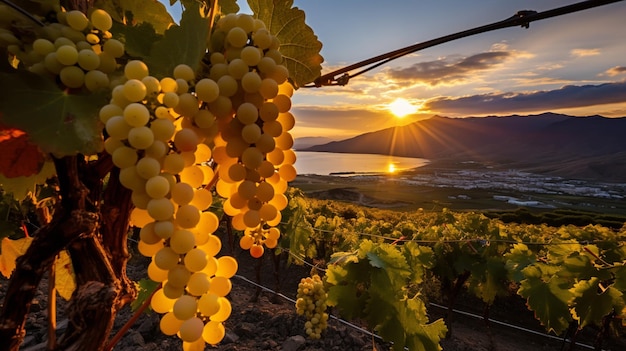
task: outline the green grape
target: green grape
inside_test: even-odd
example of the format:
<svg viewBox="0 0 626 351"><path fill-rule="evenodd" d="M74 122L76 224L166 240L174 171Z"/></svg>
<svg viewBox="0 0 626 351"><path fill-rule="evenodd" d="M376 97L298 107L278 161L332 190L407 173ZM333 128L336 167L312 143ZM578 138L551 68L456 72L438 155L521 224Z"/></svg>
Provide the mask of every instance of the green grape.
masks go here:
<svg viewBox="0 0 626 351"><path fill-rule="evenodd" d="M233 27L235 28L230 29L227 34L226 37L226 41L232 46L237 48L241 48L245 46L248 40L248 36L245 30L241 28L237 27Z"/></svg>
<svg viewBox="0 0 626 351"><path fill-rule="evenodd" d="M107 31L111 29L112 25L112 19L110 15L106 11L99 9L95 9L91 14L90 18L92 23L95 28L101 31Z"/></svg>
<svg viewBox="0 0 626 351"><path fill-rule="evenodd" d="M195 206L201 211L207 210L213 201L213 197L212 192L206 189L202 188L194 191L194 195L192 200L190 204Z"/></svg>
<svg viewBox="0 0 626 351"><path fill-rule="evenodd" d="M131 198L131 200L134 206L141 209L147 209L147 205L150 200L152 199L145 191L137 190L136 191L132 191Z"/></svg>
<svg viewBox="0 0 626 351"><path fill-rule="evenodd" d="M178 79L182 79L189 82L194 80L195 78L195 74L193 70L190 66L183 64L179 64L181 65L178 65L174 68L173 73L174 78Z"/></svg>
<svg viewBox="0 0 626 351"><path fill-rule="evenodd" d="M174 206L169 199L165 198L154 198L147 204L147 210L151 217L157 220L167 220L171 218L174 213ZM148 194L150 192L146 191Z"/></svg>
<svg viewBox="0 0 626 351"><path fill-rule="evenodd" d="M207 233L212 233L216 231L218 227L219 223L219 220L215 214L211 212L202 212L201 215L200 221L197 227L197 229Z"/></svg>
<svg viewBox="0 0 626 351"><path fill-rule="evenodd" d="M191 272L195 272L202 271L206 267L207 263L207 254L202 249L198 248L193 248L186 253L184 259L184 264L187 269Z"/></svg>
<svg viewBox="0 0 626 351"><path fill-rule="evenodd" d="M170 246L175 252L180 254L184 254L194 248L195 244L195 236L191 231L183 229L177 229L174 233L170 238Z"/></svg>
<svg viewBox="0 0 626 351"><path fill-rule="evenodd" d="M266 99L272 99L276 97L278 93L278 85L276 81L272 79L268 78L264 78L266 79L263 79L259 88L259 91L262 96Z"/></svg>
<svg viewBox="0 0 626 351"><path fill-rule="evenodd" d="M141 127L146 125L150 119L150 113L147 107L140 103L133 102L129 104L124 108L123 113L124 119L129 126L136 127Z"/></svg>
<svg viewBox="0 0 626 351"><path fill-rule="evenodd" d="M296 170L292 164L284 164L279 167L278 173L280 174L281 178L288 182L293 180L296 178L297 174Z"/></svg>
<svg viewBox="0 0 626 351"><path fill-rule="evenodd" d="M258 73L256 72L246 72L241 79L241 85L245 92L252 93L258 92L261 85L262 80Z"/></svg>
<svg viewBox="0 0 626 351"><path fill-rule="evenodd" d="M148 148L154 141L154 135L152 131L149 127L144 126L140 127L132 127L128 133L128 141L131 146L137 149L141 149L142 150Z"/></svg>
<svg viewBox="0 0 626 351"><path fill-rule="evenodd" d="M173 92L175 93L177 89L177 85L176 81L172 78L168 77L165 77L160 80L161 90L164 93ZM146 68L146 76L147 74L147 66Z"/></svg>
<svg viewBox="0 0 626 351"><path fill-rule="evenodd" d="M260 150L255 147L249 147L243 151L241 158L242 162L247 168L251 169L255 169L259 167L263 161L264 157Z"/></svg>
<svg viewBox="0 0 626 351"><path fill-rule="evenodd" d="M84 83L85 78L85 74L83 70L78 67L74 66L68 66L61 69L59 73L59 77L62 83L69 88L80 88Z"/></svg>
<svg viewBox="0 0 626 351"><path fill-rule="evenodd" d="M112 98L110 102L119 105L120 107L124 107L131 103L125 96L123 93L123 85L119 85L114 87L111 93Z"/></svg>
<svg viewBox="0 0 626 351"><path fill-rule="evenodd" d="M220 307L219 300L219 296L213 293L210 292L203 294L200 298L198 302L198 309L201 314L205 316L209 317L213 315L219 311Z"/></svg>
<svg viewBox="0 0 626 351"><path fill-rule="evenodd" d="M262 205L261 209L259 211L259 215L262 221L270 221L274 220L277 216L278 214L278 210L272 205L267 203Z"/></svg>
<svg viewBox="0 0 626 351"><path fill-rule="evenodd" d="M194 190L189 184L185 183L179 182L171 189L171 199L179 205L183 205L187 204L193 200L194 194Z"/></svg>
<svg viewBox="0 0 626 351"><path fill-rule="evenodd" d="M57 37L59 38L55 39L54 44L56 49L60 48L62 46L71 46L75 48L76 46L74 42L68 38L64 37Z"/></svg>
<svg viewBox="0 0 626 351"><path fill-rule="evenodd" d="M33 47L33 51L34 51L39 55L44 56L44 57L50 53L55 52L56 52L56 48L52 42L46 39L42 38L39 38L34 41L32 45Z"/></svg>
<svg viewBox="0 0 626 351"><path fill-rule="evenodd" d="M261 136L262 131L260 127L256 124L249 124L243 127L241 135L243 140L248 143L252 144L257 142Z"/></svg>
<svg viewBox="0 0 626 351"><path fill-rule="evenodd" d="M228 174L230 178L231 179L236 182L244 180L246 176L246 167L239 163L234 163L228 167Z"/></svg>
<svg viewBox="0 0 626 351"><path fill-rule="evenodd" d="M157 175L147 179L145 186L145 191L151 198L156 199L160 199L167 195L170 189L170 185L168 180L162 176ZM136 172L141 176L138 171Z"/></svg>
<svg viewBox="0 0 626 351"><path fill-rule="evenodd" d="M248 227L255 227L259 225L261 221L261 218L258 210L254 210L250 209L245 212L243 216L243 220L244 224Z"/></svg>
<svg viewBox="0 0 626 351"><path fill-rule="evenodd" d="M292 136L287 132L282 132L279 136L275 138L276 146L278 148L279 148L283 150L287 150L292 148L294 141Z"/></svg>
<svg viewBox="0 0 626 351"><path fill-rule="evenodd" d="M141 80L133 79L129 79L123 86L123 91L124 95L129 101L133 102L137 102L143 100L146 96L147 90L145 86Z"/></svg>
<svg viewBox="0 0 626 351"><path fill-rule="evenodd" d="M180 256L169 247L164 247L155 254L154 258L154 262L158 268L168 271L174 268L178 264Z"/></svg>
<svg viewBox="0 0 626 351"><path fill-rule="evenodd" d="M160 268L155 264L154 259L153 259L148 266L147 271L148 277L152 280L156 282L162 282L166 280L167 278L168 271L164 270ZM171 307L172 306L168 306L167 310L158 313L164 313L168 311ZM153 257L153 255L157 253L156 252L152 255L146 257ZM163 294L162 290L161 292L160 290L161 295ZM173 303L175 301L172 301L172 305ZM156 292L159 293L159 291Z"/></svg>
<svg viewBox="0 0 626 351"><path fill-rule="evenodd" d="M191 276L188 283L187 287L187 291L192 295L197 296L201 296L207 292L208 292L210 286L210 282L209 278L207 274L203 272L195 271ZM200 301L198 301L198 309L200 309ZM205 260L205 267L206 265L206 258Z"/></svg>
<svg viewBox="0 0 626 351"><path fill-rule="evenodd" d="M235 25L238 27L242 28L246 33L252 32L254 29L254 25L255 21L253 17L251 15L245 14L237 14L235 21Z"/></svg>
<svg viewBox="0 0 626 351"><path fill-rule="evenodd" d="M255 105L245 102L238 107L236 115L238 120L245 125L255 123L258 118L258 110Z"/></svg>
<svg viewBox="0 0 626 351"><path fill-rule="evenodd" d="M256 66L259 62L262 56L262 52L259 48L252 46L247 46L242 49L240 56L241 54L241 60L248 66Z"/></svg>
<svg viewBox="0 0 626 351"><path fill-rule="evenodd" d="M52 52L52 53L47 54L43 61L45 69L49 72L53 74L58 75L64 66L58 61L56 52Z"/></svg>
<svg viewBox="0 0 626 351"><path fill-rule="evenodd" d="M179 103L180 99L179 100L179 95L175 92L165 92L163 95L162 100L164 105L168 107L172 108L176 107Z"/></svg>
<svg viewBox="0 0 626 351"><path fill-rule="evenodd" d="M195 206L187 204L188 205L183 205L179 207L176 213L176 224L182 228L193 228L197 225L200 220L200 212Z"/></svg>
<svg viewBox="0 0 626 351"><path fill-rule="evenodd" d="M240 80L249 70L248 65L241 59L237 58L230 61L228 65L228 71L231 76L236 79Z"/></svg>
<svg viewBox="0 0 626 351"><path fill-rule="evenodd" d="M183 79L175 79L177 85L176 92L176 93L180 95L188 92L189 90L189 85L187 81Z"/></svg>
<svg viewBox="0 0 626 351"><path fill-rule="evenodd" d="M219 87L217 83L211 79L205 78L198 81L195 86L195 91L199 100L209 103L215 101L219 95Z"/></svg>
<svg viewBox="0 0 626 351"><path fill-rule="evenodd" d="M158 289L153 295L150 303L153 310L158 313L167 313L171 311L173 307L176 300L168 298L164 293L162 289ZM150 271L150 268L147 269Z"/></svg>
<svg viewBox="0 0 626 351"><path fill-rule="evenodd" d="M270 162L266 160L264 160L261 164L257 169L257 170L259 174L262 178L267 178L271 177L274 173L275 169L274 165Z"/></svg>
<svg viewBox="0 0 626 351"><path fill-rule="evenodd" d="M168 280L166 280L166 282L163 286L163 291L165 296L171 299L177 299L183 295L184 293L184 287L182 286L176 286L174 285ZM170 276L172 271L168 272L168 278L169 279Z"/></svg>
<svg viewBox="0 0 626 351"><path fill-rule="evenodd" d="M245 199L249 199L253 198L256 194L256 185L253 181L246 180L244 181L238 185L237 189L237 193L241 198Z"/></svg>
<svg viewBox="0 0 626 351"><path fill-rule="evenodd" d="M199 317L194 317L184 321L180 327L179 334L180 338L185 342L194 342L201 339L205 324Z"/></svg>
<svg viewBox="0 0 626 351"><path fill-rule="evenodd" d="M120 147L116 148L112 155L112 161L115 166L121 169L133 166L138 162L138 156L136 150L132 148L125 146Z"/></svg>
<svg viewBox="0 0 626 351"><path fill-rule="evenodd" d="M162 316L159 326L164 335L172 336L177 334L183 322L174 316L173 312L169 312Z"/></svg>
<svg viewBox="0 0 626 351"><path fill-rule="evenodd" d="M298 286L296 305L296 312L300 315L304 315L307 320L305 324L305 330L308 336L313 339L318 339L322 331L326 329L327 325L328 316L325 312L327 295L324 287L324 283L317 274L312 277L302 278Z"/></svg>
<svg viewBox="0 0 626 351"><path fill-rule="evenodd" d="M191 117L198 113L199 109L199 105L198 101L196 97L189 93L183 93L179 95L179 100L178 104L174 107L174 111L184 116Z"/></svg>
<svg viewBox="0 0 626 351"><path fill-rule="evenodd" d="M99 67L100 63L100 58L97 53L90 49L83 49L78 52L77 61L78 65L83 69L87 71L95 70Z"/></svg>
<svg viewBox="0 0 626 351"><path fill-rule="evenodd" d="M109 136L117 138L123 140L128 138L128 135L132 127L125 122L124 117L120 116L113 116L107 120L105 128Z"/></svg>
<svg viewBox="0 0 626 351"><path fill-rule="evenodd" d="M274 189L272 185L268 183L263 181L264 182L259 182L257 185L256 192L256 196L263 202L267 202L271 200L273 198L274 194Z"/></svg>
<svg viewBox="0 0 626 351"><path fill-rule="evenodd" d="M80 11L75 10L66 12L65 18L69 26L77 31L81 31L85 29L89 23L89 21L85 15Z"/></svg>
<svg viewBox="0 0 626 351"><path fill-rule="evenodd" d="M266 75L272 72L276 69L277 65L275 61L272 59L268 57L262 57L257 66L261 74L265 74Z"/></svg>
<svg viewBox="0 0 626 351"><path fill-rule="evenodd" d="M91 70L85 74L84 81L84 85L89 91L94 92L104 89L108 88L110 83L108 75L98 70Z"/></svg>
<svg viewBox="0 0 626 351"><path fill-rule="evenodd" d="M188 295L183 295L175 301L172 311L177 319L182 320L186 320L191 318L195 316L197 311L197 300L195 297Z"/></svg>
<svg viewBox="0 0 626 351"><path fill-rule="evenodd" d="M181 172L185 168L184 159L181 155L176 153L166 155L163 161L163 171L168 172L173 174L177 174Z"/></svg>
<svg viewBox="0 0 626 351"><path fill-rule="evenodd" d="M261 119L265 122L270 122L274 121L278 118L279 114L278 107L272 102L264 102L259 109L259 115Z"/></svg>
<svg viewBox="0 0 626 351"><path fill-rule="evenodd" d="M130 166L132 167L127 167L120 170L119 179L121 184L125 187L134 191L144 191L145 185L145 180L138 175L134 166Z"/></svg>
<svg viewBox="0 0 626 351"><path fill-rule="evenodd" d="M232 288L232 284L229 278L221 276L214 276L210 281L210 285L209 292L221 297L228 295L228 294Z"/></svg>
<svg viewBox="0 0 626 351"><path fill-rule="evenodd" d="M295 119L292 113L288 112L283 112L285 113L280 113L277 119L277 120L281 125L283 129L283 130L288 131L292 129L294 127L295 123Z"/></svg>
<svg viewBox="0 0 626 351"><path fill-rule="evenodd" d="M236 80L232 76L228 75L224 75L219 78L217 82L219 88L219 92L221 96L229 97L234 96L238 89L238 84Z"/></svg>
<svg viewBox="0 0 626 351"><path fill-rule="evenodd" d="M173 235L175 228L174 223L170 220L165 220L161 221L156 221L154 225L154 231L156 235L163 239L167 239L171 237Z"/></svg>
<svg viewBox="0 0 626 351"><path fill-rule="evenodd" d="M219 96L216 100L209 104L209 108L212 113L218 118L228 118L232 117L232 110L233 106L231 100L227 97L223 96Z"/></svg>
<svg viewBox="0 0 626 351"><path fill-rule="evenodd" d="M215 274L217 276L225 277L226 278L230 278L235 275L238 269L238 265L236 259L230 256L223 256L218 259L218 268Z"/></svg>
<svg viewBox="0 0 626 351"><path fill-rule="evenodd" d="M204 179L204 172L202 171L202 167L197 166L185 167L179 174L181 182L185 182L190 184L194 188L198 188L203 185Z"/></svg>
<svg viewBox="0 0 626 351"><path fill-rule="evenodd" d="M262 128L264 133L269 135L273 137L277 137L281 135L283 131L283 128L281 124L277 121L268 121L263 124L263 128Z"/></svg>
<svg viewBox="0 0 626 351"><path fill-rule="evenodd" d="M222 322L226 320L230 315L232 311L232 307L229 300L224 297L219 297L218 300L220 307L219 311L210 317L210 321ZM213 279L218 278L224 278L222 277L216 277Z"/></svg>
<svg viewBox="0 0 626 351"><path fill-rule="evenodd" d="M176 266L169 270L168 275L168 283L175 287L184 288L187 284L190 278L191 274L182 264L177 264Z"/></svg>
<svg viewBox="0 0 626 351"><path fill-rule="evenodd" d="M205 109L201 109L195 114L193 118L194 122L199 128L203 128L203 129L212 127L215 123L215 117L209 110Z"/></svg>
<svg viewBox="0 0 626 351"><path fill-rule="evenodd" d="M174 144L176 148L180 151L195 151L197 146L200 141L198 136L196 132L192 129L188 128L183 128L177 132L174 136Z"/></svg>
<svg viewBox="0 0 626 351"><path fill-rule="evenodd" d="M165 142L169 141L175 132L175 126L171 120L167 119L158 119L150 122L150 128L154 135L154 140ZM178 173L177 171L172 173Z"/></svg>
<svg viewBox="0 0 626 351"><path fill-rule="evenodd" d="M161 165L159 161L151 157L144 157L137 161L136 168L137 172L141 177L145 179L149 179L158 175L159 175L161 169ZM169 186L169 181L168 184Z"/></svg>
<svg viewBox="0 0 626 351"><path fill-rule="evenodd" d="M215 321L210 321L205 324L202 334L203 340L207 343L213 345L217 344L222 341L225 335L225 329L223 323Z"/></svg>
<svg viewBox="0 0 626 351"><path fill-rule="evenodd" d="M274 150L276 146L276 143L274 139L271 135L267 134L261 134L257 140L255 142L256 147L258 148L261 153L266 154Z"/></svg>
<svg viewBox="0 0 626 351"><path fill-rule="evenodd" d="M260 28L262 29L258 29L252 34L253 45L257 47L262 50L268 49L272 42L271 35L265 28Z"/></svg>
<svg viewBox="0 0 626 351"><path fill-rule="evenodd" d="M125 65L124 70L124 75L129 79L136 79L141 80L149 74L148 68L146 64L139 60L131 60ZM113 39L109 39L105 44L104 50L106 53L106 45L110 43ZM116 58L118 56L112 55ZM117 42L121 45L119 41ZM123 50L123 45L121 49ZM163 83L160 84L163 86Z"/></svg>
<svg viewBox="0 0 626 351"><path fill-rule="evenodd" d="M104 142L104 147L105 151L111 155L112 155L115 150L120 147L125 146L123 142L120 139L112 137L108 137Z"/></svg>
<svg viewBox="0 0 626 351"><path fill-rule="evenodd" d="M144 85L146 88L146 96L148 97L152 97L157 95L161 90L161 88L159 80L152 76L146 76L141 79L141 81Z"/></svg>
<svg viewBox="0 0 626 351"><path fill-rule="evenodd" d="M140 233L140 240L148 244L155 244L161 241L162 239L155 234L154 229L154 222L151 222L141 228Z"/></svg>
<svg viewBox="0 0 626 351"><path fill-rule="evenodd" d="M99 52L100 64L98 70L108 74L112 74L116 69L117 65L117 63L114 57L110 54L106 52L101 52L100 54Z"/></svg>

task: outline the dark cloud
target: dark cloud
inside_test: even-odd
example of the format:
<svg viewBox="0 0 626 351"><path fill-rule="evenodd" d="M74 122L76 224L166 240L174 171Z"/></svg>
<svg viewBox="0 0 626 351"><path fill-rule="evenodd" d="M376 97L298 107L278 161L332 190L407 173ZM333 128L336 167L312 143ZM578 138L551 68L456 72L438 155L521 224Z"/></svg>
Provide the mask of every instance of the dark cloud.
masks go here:
<svg viewBox="0 0 626 351"><path fill-rule="evenodd" d="M605 73L610 76L615 76L617 75L626 73L626 67L622 66L616 66L607 70Z"/></svg>
<svg viewBox="0 0 626 351"><path fill-rule="evenodd" d="M504 51L495 51L493 52L486 52L463 58L454 62L444 59L433 61L418 63L406 68L389 70L389 74L391 78L403 81L416 81L425 83L431 85L435 85L443 83L451 83L466 79L476 72L486 70L502 63L511 57L512 53Z"/></svg>
<svg viewBox="0 0 626 351"><path fill-rule="evenodd" d="M475 114L503 113L514 113L520 111L549 111L564 108L569 108L589 106L613 103L626 102L626 81L621 82L579 86L569 85L555 90L524 93L483 94L457 98L442 97L429 100L423 105L423 109L439 113L451 113L464 115Z"/></svg>

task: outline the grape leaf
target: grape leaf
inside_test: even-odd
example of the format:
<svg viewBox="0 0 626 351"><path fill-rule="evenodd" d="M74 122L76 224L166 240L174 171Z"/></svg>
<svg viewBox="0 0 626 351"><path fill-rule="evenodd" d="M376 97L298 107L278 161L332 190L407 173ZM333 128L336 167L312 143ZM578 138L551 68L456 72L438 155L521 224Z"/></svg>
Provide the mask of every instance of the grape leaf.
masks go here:
<svg viewBox="0 0 626 351"><path fill-rule="evenodd" d="M45 160L44 156L36 145L31 143L27 134L21 130L0 125L0 148L2 151L0 154L0 174L9 178L13 178L22 176L27 177L37 174L43 166Z"/></svg>
<svg viewBox="0 0 626 351"><path fill-rule="evenodd" d="M595 277L588 280L582 280L576 283L570 290L574 297L572 301L573 306L572 313L575 320L578 320L579 328L581 329L590 324L601 325L603 317L609 314L614 308L618 311L624 307L623 294L612 286L599 293L599 279Z"/></svg>
<svg viewBox="0 0 626 351"><path fill-rule="evenodd" d="M626 262L621 264L614 266L616 267L612 270L615 277L615 281L613 286L614 288L619 290L620 291L626 291Z"/></svg>
<svg viewBox="0 0 626 351"><path fill-rule="evenodd" d="M14 198L20 200L25 198L30 193L35 191L36 185L45 183L44 182L49 178L53 177L56 173L55 167L53 162L45 162L39 173L35 175L26 177L6 178L0 174L0 185L5 192L12 194Z"/></svg>
<svg viewBox="0 0 626 351"><path fill-rule="evenodd" d="M532 264L536 262L536 256L525 244L517 243L519 244L514 244L513 248L508 253L504 255L506 259L506 263L505 266L511 277L512 281L518 282L525 278L522 272L523 269Z"/></svg>
<svg viewBox="0 0 626 351"><path fill-rule="evenodd" d="M33 239L32 237L25 237L20 239L14 240L4 237L0 242L0 273L7 278L9 278L16 267L16 259L24 254L30 245Z"/></svg>
<svg viewBox="0 0 626 351"><path fill-rule="evenodd" d="M290 73L290 77L296 88L300 87L313 81L321 75L321 65L323 58L320 54L322 44L312 30L305 22L305 13L297 7L292 8L293 0L284 1L262 0L248 0L248 4L254 15L265 23L268 30L279 39L281 45L279 49L284 58L283 64L287 67Z"/></svg>
<svg viewBox="0 0 626 351"><path fill-rule="evenodd" d="M131 304L131 309L134 311L138 309L152 294L159 286L161 284L159 283L147 278L143 278L137 283L138 289L138 293L137 297Z"/></svg>
<svg viewBox="0 0 626 351"><path fill-rule="evenodd" d="M124 47L127 54L133 57L148 57L152 48L152 44L162 38L162 35L157 34L153 26L147 22L140 23L136 25L124 25L114 22L112 32L114 33L114 37L124 43Z"/></svg>
<svg viewBox="0 0 626 351"><path fill-rule="evenodd" d="M572 293L568 290L567 285L563 280L557 277L553 277L546 282L539 278L535 277L531 277L522 281L517 293L521 296L527 299L527 306L535 313L535 317L543 324L548 331L553 331L557 334L559 334L568 327L571 317L569 309L568 302L572 297Z"/></svg>
<svg viewBox="0 0 626 351"><path fill-rule="evenodd" d="M201 61L206 52L206 39L208 34L209 24L209 19L200 15L199 3L193 2L186 7L182 14L182 18L179 26L173 25L165 31L163 39L157 42L153 45L149 56L144 59L150 70L150 74L158 78L171 75L175 67L180 64L185 64L191 67L194 71L198 69Z"/></svg>
<svg viewBox="0 0 626 351"><path fill-rule="evenodd" d="M66 300L70 300L74 291L76 288L75 276L70 256L66 250L62 250L59 254L55 263L55 287L60 296Z"/></svg>
<svg viewBox="0 0 626 351"><path fill-rule="evenodd" d="M62 90L50 79L25 71L15 71L11 73L0 73L0 90L4 93L0 94L1 123L24 130L35 144L45 153L52 153L58 156L73 155L77 153L94 154L104 149L101 132L102 128L98 115L100 107L107 103L103 93L91 93L87 95L70 94Z"/></svg>
<svg viewBox="0 0 626 351"><path fill-rule="evenodd" d="M148 0L99 0L95 2L94 7L103 9L108 12L115 21L128 25L134 25L145 22L150 23L157 33L161 34L165 32L174 21L164 5L160 1Z"/></svg>

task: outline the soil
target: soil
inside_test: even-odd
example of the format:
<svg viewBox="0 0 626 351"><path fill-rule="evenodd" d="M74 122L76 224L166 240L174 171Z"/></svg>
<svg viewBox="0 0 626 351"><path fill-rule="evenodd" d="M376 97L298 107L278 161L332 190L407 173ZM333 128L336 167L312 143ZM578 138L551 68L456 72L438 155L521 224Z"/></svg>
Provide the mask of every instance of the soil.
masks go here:
<svg viewBox="0 0 626 351"><path fill-rule="evenodd" d="M331 318L321 340L308 340L304 331L304 318L296 314L293 302L298 283L301 278L309 275L310 267L292 264L287 266L285 259L280 260L279 270L280 282L276 284L275 267L267 251L260 265L260 285L268 288L258 289L255 269L259 262L250 258L248 253L235 248L234 255L240 264L238 274L232 278L233 287L229 296L233 309L231 316L225 323L227 335L219 345L207 346L205 350L232 351L278 350L285 351L376 351L390 350L391 345L375 337L362 325L357 322ZM493 322L486 324L482 319L454 312L450 315L447 324L452 333L440 343L444 351L527 351L570 350L569 344L558 338L545 336L543 329L520 299L506 298L496 302L490 311L490 318L524 328L530 331L525 331ZM157 314L151 312L142 314L113 350L118 351L166 351L183 350L179 338L163 336L159 331ZM27 335L21 349L25 351L45 350L46 328L47 324L46 309L47 281L41 284L26 325ZM136 253L129 262L129 276L137 281L143 277L149 260ZM483 316L482 304L467 296L461 296L455 305L455 309ZM445 317L445 311L440 301L432 301L429 310L431 320ZM608 339L603 350L626 350L626 339ZM127 306L117 316L114 333L134 314ZM67 322L62 313L65 303L59 297L59 333ZM588 345L593 345L593 332L583 336L578 340ZM0 279L0 301L3 301L8 280ZM590 348L576 345L571 350L584 350ZM223 251L230 251L227 244Z"/></svg>

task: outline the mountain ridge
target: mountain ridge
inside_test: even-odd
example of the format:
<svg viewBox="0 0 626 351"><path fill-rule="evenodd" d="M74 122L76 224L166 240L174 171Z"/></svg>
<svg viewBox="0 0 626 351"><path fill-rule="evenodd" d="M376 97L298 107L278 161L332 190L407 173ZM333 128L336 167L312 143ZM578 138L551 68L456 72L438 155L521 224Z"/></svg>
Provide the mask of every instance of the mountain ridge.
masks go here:
<svg viewBox="0 0 626 351"><path fill-rule="evenodd" d="M608 181L626 182L626 117L610 118L597 115L578 117L547 112L539 115L520 115L454 118L442 116L435 116L406 125L369 132L347 139L304 148L302 151L320 151L342 153L383 154L406 157L416 157L434 160L450 160L487 162L532 169L560 176Z"/></svg>

